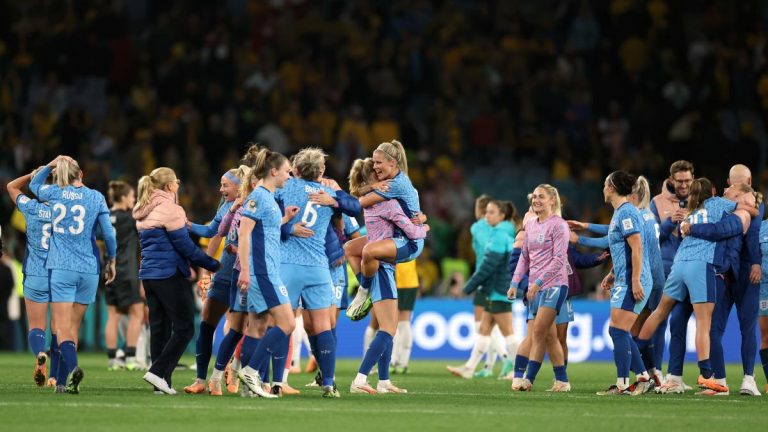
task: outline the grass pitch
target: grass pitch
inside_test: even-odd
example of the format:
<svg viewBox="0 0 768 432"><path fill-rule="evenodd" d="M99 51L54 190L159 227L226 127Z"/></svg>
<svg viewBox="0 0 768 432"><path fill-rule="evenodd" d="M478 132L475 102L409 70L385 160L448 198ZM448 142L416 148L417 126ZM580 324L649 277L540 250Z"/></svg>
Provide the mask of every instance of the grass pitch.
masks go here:
<svg viewBox="0 0 768 432"><path fill-rule="evenodd" d="M700 397L689 392L684 395L650 395L638 397L599 397L594 394L615 381L615 368L609 363L573 364L568 369L574 392L567 394L544 393L552 381L551 367L544 366L532 393L511 393L508 382L491 379L461 380L445 372L445 362L413 361L408 375L391 377L396 384L409 390L408 395L352 395L347 390L358 365L358 361L344 360L339 362L337 373L342 399L322 400L319 390L302 387L313 378L307 374L291 375L290 382L303 393L278 400L244 399L235 394L216 397L197 395L157 396L142 379L143 372L108 372L104 354L81 354L80 363L86 374L79 395L57 395L51 389L35 387L32 380L33 358L30 354L0 354L0 430L5 431L169 431L202 431L279 430L289 428L293 431L315 430L376 431L513 430L615 431L622 427L643 430L726 430L763 431L768 425L768 397L747 397L737 395L742 369L735 364L728 367L732 395L728 397ZM179 391L194 379L194 370L174 373L174 387ZM688 363L685 382L695 383L696 366ZM762 391L765 383L758 367L758 383Z"/></svg>

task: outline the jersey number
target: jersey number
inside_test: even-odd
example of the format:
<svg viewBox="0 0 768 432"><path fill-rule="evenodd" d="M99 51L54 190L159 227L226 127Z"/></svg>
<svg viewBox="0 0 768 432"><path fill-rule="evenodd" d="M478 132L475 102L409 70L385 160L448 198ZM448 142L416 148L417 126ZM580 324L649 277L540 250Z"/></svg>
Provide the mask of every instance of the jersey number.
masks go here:
<svg viewBox="0 0 768 432"><path fill-rule="evenodd" d="M321 205L308 203L302 216L301 222L307 227L311 227L317 222L318 216L317 209Z"/></svg>
<svg viewBox="0 0 768 432"><path fill-rule="evenodd" d="M51 223L47 223L42 226L42 232L41 245L44 250L48 250L49 248L49 240L51 236Z"/></svg>
<svg viewBox="0 0 768 432"><path fill-rule="evenodd" d="M689 220L691 224L704 224L708 223L708 213L706 209L702 209L689 216Z"/></svg>
<svg viewBox="0 0 768 432"><path fill-rule="evenodd" d="M74 205L69 210L73 215L72 217L76 225L68 227L69 234L77 235L83 232L84 226L85 208L80 205ZM65 229L58 224L67 216L67 208L62 204L58 203L53 206L53 211L55 215L53 222L53 232L61 234L65 234Z"/></svg>

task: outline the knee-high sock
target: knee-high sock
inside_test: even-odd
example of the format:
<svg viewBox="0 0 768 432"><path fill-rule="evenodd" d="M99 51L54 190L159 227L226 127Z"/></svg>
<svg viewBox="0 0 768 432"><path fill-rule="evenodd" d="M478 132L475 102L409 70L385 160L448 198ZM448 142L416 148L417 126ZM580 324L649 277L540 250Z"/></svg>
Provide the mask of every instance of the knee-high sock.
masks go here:
<svg viewBox="0 0 768 432"><path fill-rule="evenodd" d="M515 355L514 372L514 378L523 378L527 369L529 362L529 358L521 355Z"/></svg>
<svg viewBox="0 0 768 432"><path fill-rule="evenodd" d="M59 374L60 379L66 380L74 368L78 366L78 360L76 351L76 347L74 341L63 341L60 345L62 360L64 360L59 363L64 366L63 371L60 365L60 376Z"/></svg>
<svg viewBox="0 0 768 432"><path fill-rule="evenodd" d="M46 352L45 348L46 336L45 331L39 328L34 328L29 330L28 335L28 344L33 354L36 356L41 352Z"/></svg>
<svg viewBox="0 0 768 432"><path fill-rule="evenodd" d="M367 352L375 336L376 332L377 331L372 328L373 327L367 326L365 330L363 344L363 353Z"/></svg>
<svg viewBox="0 0 768 432"><path fill-rule="evenodd" d="M286 361L289 349L290 341L290 335L285 336L276 347L276 350L271 353L272 367L273 384L282 384L284 380L284 376Z"/></svg>
<svg viewBox="0 0 768 432"><path fill-rule="evenodd" d="M666 338L667 320L664 320L654 334L651 340L653 348L653 368L655 368L661 372L663 363L663 357L666 346ZM651 368L651 367L648 361L644 356L644 361L647 367Z"/></svg>
<svg viewBox="0 0 768 432"><path fill-rule="evenodd" d="M412 350L413 340L411 321L400 321L398 325L397 333L400 337L400 351L398 359L399 365L403 368L408 366Z"/></svg>
<svg viewBox="0 0 768 432"><path fill-rule="evenodd" d="M149 331L147 326L142 324L138 337L137 344L136 357L142 364L147 365L148 363L147 361L149 349Z"/></svg>
<svg viewBox="0 0 768 432"><path fill-rule="evenodd" d="M57 337L56 333L52 333L51 337L50 354L50 378L54 378L58 383L59 379L59 374L58 376L61 355Z"/></svg>
<svg viewBox="0 0 768 432"><path fill-rule="evenodd" d="M504 338L508 359L512 359L516 358L516 355L519 344L515 336L513 335L509 335Z"/></svg>
<svg viewBox="0 0 768 432"><path fill-rule="evenodd" d="M505 339L497 325L494 326L491 332L491 342L487 356L486 354L485 368L492 370L498 358L507 359L509 354L507 352Z"/></svg>
<svg viewBox="0 0 768 432"><path fill-rule="evenodd" d="M630 367L633 372L637 375L640 375L646 372L647 369L644 363L635 338L630 337L631 360Z"/></svg>
<svg viewBox="0 0 768 432"><path fill-rule="evenodd" d="M332 386L334 381L336 357L335 340L331 331L327 330L316 335L317 347L316 357L321 373L323 382L323 386Z"/></svg>
<svg viewBox="0 0 768 432"><path fill-rule="evenodd" d="M400 364L401 344L402 334L400 330L400 322L398 322L397 330L394 336L393 341L393 347L392 351L390 355L391 366L399 366Z"/></svg>
<svg viewBox="0 0 768 432"><path fill-rule="evenodd" d="M289 336L288 351L286 357L286 362L284 368L283 380L282 381L283 383L287 383L289 374L290 374L290 369L293 363L293 357L294 345L293 341L294 341L292 334L290 338Z"/></svg>
<svg viewBox="0 0 768 432"><path fill-rule="evenodd" d="M491 336L478 335L474 346L471 353L470 357L465 364L465 367L472 370L476 369L476 368L482 357L484 355L487 353L491 342Z"/></svg>
<svg viewBox="0 0 768 432"><path fill-rule="evenodd" d="M207 371L212 353L213 337L215 330L215 326L204 321L201 321L199 328L199 334L196 343L196 354L197 378L204 380L207 378Z"/></svg>
<svg viewBox="0 0 768 432"><path fill-rule="evenodd" d="M288 336L280 327L275 326L269 329L256 347L248 364L253 369L260 370L263 364L268 364L272 353L280 353L280 346Z"/></svg>
<svg viewBox="0 0 768 432"><path fill-rule="evenodd" d="M248 336L244 336L241 348L241 365L247 366L252 358L255 350L259 343L260 343L261 339Z"/></svg>
<svg viewBox="0 0 768 432"><path fill-rule="evenodd" d="M389 369L389 365L391 362L391 358L393 350L394 344L394 340L389 342L387 349L383 353L378 362L378 375L379 381L384 381L389 380L390 376Z"/></svg>
<svg viewBox="0 0 768 432"><path fill-rule="evenodd" d="M384 331L378 331L370 346L366 352L358 372L359 374L367 376L373 367L378 361L393 341L393 336Z"/></svg>
<svg viewBox="0 0 768 432"><path fill-rule="evenodd" d="M612 339L614 346L614 359L617 370L617 377L620 379L628 379L629 375L632 355L631 344L631 337L628 332L614 327L609 327L609 334Z"/></svg>
<svg viewBox="0 0 768 432"><path fill-rule="evenodd" d="M642 361L648 371L649 370L656 369L656 362L655 364L656 356L656 350L654 344L652 340L634 339L633 340L636 344Z"/></svg>
<svg viewBox="0 0 768 432"><path fill-rule="evenodd" d="M236 330L230 329L226 336L223 339L220 345L217 355L214 369L220 371L224 371L227 365L232 357L235 350L243 335Z"/></svg>
<svg viewBox="0 0 768 432"><path fill-rule="evenodd" d="M303 340L307 337L306 332L303 325L303 316L301 313L296 319L296 326L292 335L293 347L292 353L291 364L293 366L299 367L301 359L301 349Z"/></svg>

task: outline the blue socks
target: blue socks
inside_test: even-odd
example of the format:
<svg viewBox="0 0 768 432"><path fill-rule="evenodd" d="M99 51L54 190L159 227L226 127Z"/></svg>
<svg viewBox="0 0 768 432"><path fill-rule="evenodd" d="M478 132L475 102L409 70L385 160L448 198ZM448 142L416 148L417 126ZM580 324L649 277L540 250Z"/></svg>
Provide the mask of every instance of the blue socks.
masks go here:
<svg viewBox="0 0 768 432"><path fill-rule="evenodd" d="M50 356L50 377L56 379L58 383L58 370L60 363L60 359L61 355L56 333L51 335Z"/></svg>
<svg viewBox="0 0 768 432"><path fill-rule="evenodd" d="M709 359L705 359L705 360L698 361L698 365L700 370L700 374L706 379L708 379L712 377L713 376L713 372L710 360Z"/></svg>
<svg viewBox="0 0 768 432"><path fill-rule="evenodd" d="M249 364L255 350L259 343L260 343L261 339L254 338L249 336L246 336L243 341L241 348L241 365L245 366Z"/></svg>
<svg viewBox="0 0 768 432"><path fill-rule="evenodd" d="M628 378L629 376L632 354L631 344L632 340L629 332L613 327L609 327L609 333L614 345L614 360L616 365L618 378Z"/></svg>
<svg viewBox="0 0 768 432"><path fill-rule="evenodd" d="M206 380L208 367L212 353L213 337L216 327L204 321L201 321L199 329L199 334L196 343L196 353L197 379Z"/></svg>
<svg viewBox="0 0 768 432"><path fill-rule="evenodd" d="M332 386L335 374L336 353L335 340L332 330L327 330L315 336L316 346L316 359L321 372L323 382L323 386Z"/></svg>
<svg viewBox="0 0 768 432"><path fill-rule="evenodd" d="M45 348L46 336L45 331L39 328L34 328L29 330L28 335L28 343L32 353L36 356L41 352L45 352Z"/></svg>
<svg viewBox="0 0 768 432"><path fill-rule="evenodd" d="M630 338L631 356L631 370L637 375L641 374L647 370L636 342L638 340L635 338Z"/></svg>
<svg viewBox="0 0 768 432"><path fill-rule="evenodd" d="M264 364L269 364L269 360L272 354L280 352L280 347L284 340L290 336L286 335L280 327L275 326L268 330L257 346L248 364L253 369L260 370Z"/></svg>
<svg viewBox="0 0 768 432"><path fill-rule="evenodd" d="M566 382L568 382L568 378L566 368L568 367L565 365L561 366L557 366L553 367L554 374L557 381Z"/></svg>
<svg viewBox="0 0 768 432"><path fill-rule="evenodd" d="M59 376L62 380L66 380L74 368L78 366L78 362L75 344L73 341L63 341L60 345L61 354L62 358L60 363Z"/></svg>
<svg viewBox="0 0 768 432"><path fill-rule="evenodd" d="M290 334L288 337L284 338L277 347L277 351L272 353L272 369L273 383L282 383L286 364L286 359L290 343Z"/></svg>
<svg viewBox="0 0 768 432"><path fill-rule="evenodd" d="M378 361L378 375L379 381L385 380L389 380L390 378L389 368L390 366L393 349L393 339L389 343L387 348L382 355Z"/></svg>
<svg viewBox="0 0 768 432"><path fill-rule="evenodd" d="M529 363L529 358L521 355L516 355L514 363L514 378L523 378Z"/></svg>
<svg viewBox="0 0 768 432"><path fill-rule="evenodd" d="M534 360L530 360L528 364L527 372L525 378L527 379L533 384L538 373L541 367L542 363Z"/></svg>
<svg viewBox="0 0 768 432"><path fill-rule="evenodd" d="M371 288L373 280L375 276L375 275L368 277L370 276L364 276L363 274L362 279L360 285L364 288L369 289Z"/></svg>
<svg viewBox="0 0 768 432"><path fill-rule="evenodd" d="M655 345L652 340L635 339L635 341L638 348L639 353L643 362L647 369L653 369L657 367L655 362L656 358L656 352ZM634 349L633 354L634 356Z"/></svg>
<svg viewBox="0 0 768 432"><path fill-rule="evenodd" d="M392 346L393 340L393 336L379 329L371 344L366 352L358 372L363 375L368 375L374 366L385 352L389 346Z"/></svg>
<svg viewBox="0 0 768 432"><path fill-rule="evenodd" d="M222 371L225 369L235 351L237 344L243 336L240 332L230 329L230 330L221 342L217 355L215 365L215 369Z"/></svg>

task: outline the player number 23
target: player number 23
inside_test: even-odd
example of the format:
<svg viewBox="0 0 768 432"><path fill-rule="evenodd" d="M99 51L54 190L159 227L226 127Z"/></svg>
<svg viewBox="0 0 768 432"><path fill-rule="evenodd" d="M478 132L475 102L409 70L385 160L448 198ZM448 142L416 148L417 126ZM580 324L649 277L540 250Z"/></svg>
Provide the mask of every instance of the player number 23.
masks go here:
<svg viewBox="0 0 768 432"><path fill-rule="evenodd" d="M81 205L74 205L69 210L73 214L72 218L75 222L75 226L69 226L68 230L70 234L77 235L83 232L84 226L85 208ZM65 229L59 225L66 216L68 212L68 209L62 204L58 203L53 206L54 217L53 224L53 233L65 234Z"/></svg>

